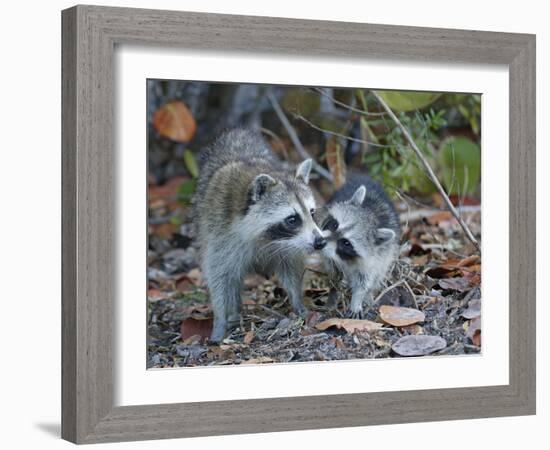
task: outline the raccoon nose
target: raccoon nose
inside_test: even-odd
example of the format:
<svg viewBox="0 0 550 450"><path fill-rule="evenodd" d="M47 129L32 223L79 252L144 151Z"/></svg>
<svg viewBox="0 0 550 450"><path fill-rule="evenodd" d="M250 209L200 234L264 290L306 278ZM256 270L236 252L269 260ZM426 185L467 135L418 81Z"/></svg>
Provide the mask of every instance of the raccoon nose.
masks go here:
<svg viewBox="0 0 550 450"><path fill-rule="evenodd" d="M316 237L314 240L313 246L315 250L319 250L323 249L326 245L327 242L325 238L321 237Z"/></svg>

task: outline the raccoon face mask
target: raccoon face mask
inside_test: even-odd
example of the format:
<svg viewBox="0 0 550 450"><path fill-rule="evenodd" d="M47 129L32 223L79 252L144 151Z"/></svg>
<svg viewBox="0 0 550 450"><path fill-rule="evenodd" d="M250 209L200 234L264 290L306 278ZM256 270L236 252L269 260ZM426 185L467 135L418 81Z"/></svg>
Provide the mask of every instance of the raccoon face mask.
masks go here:
<svg viewBox="0 0 550 450"><path fill-rule="evenodd" d="M329 258L342 267L357 266L361 267L366 259L372 259L383 252L386 244L392 242L397 235L392 229L376 226L375 218L370 216L368 211L363 207L366 191L365 186L360 186L348 201L336 203L324 208L320 225L323 233L328 242L323 252L325 256Z"/></svg>
<svg viewBox="0 0 550 450"><path fill-rule="evenodd" d="M244 233L259 234L264 242L275 251L285 250L310 253L315 250L321 250L326 243L319 228L313 219L315 208L315 201L312 193L307 184L312 164L311 160L306 160L297 167L294 179L276 179L268 174L258 174L250 185L248 194L249 202L246 221L251 228Z"/></svg>

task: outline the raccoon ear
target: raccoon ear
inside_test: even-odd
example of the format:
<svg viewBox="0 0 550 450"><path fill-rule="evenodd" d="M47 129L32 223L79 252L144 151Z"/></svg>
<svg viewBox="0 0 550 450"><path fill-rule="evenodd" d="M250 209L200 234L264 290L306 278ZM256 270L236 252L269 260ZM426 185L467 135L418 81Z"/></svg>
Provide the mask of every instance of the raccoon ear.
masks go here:
<svg viewBox="0 0 550 450"><path fill-rule="evenodd" d="M251 184L249 191L249 197L252 203L254 203L261 199L265 194L269 188L273 186L278 182L268 174L260 174L256 176Z"/></svg>
<svg viewBox="0 0 550 450"><path fill-rule="evenodd" d="M308 184L309 180L309 177L312 166L312 159L310 158L305 160L297 167L295 178L300 179L305 183Z"/></svg>
<svg viewBox="0 0 550 450"><path fill-rule="evenodd" d="M361 185L355 192L349 201L350 204L357 206L361 206L365 198L366 193L366 189L364 185Z"/></svg>
<svg viewBox="0 0 550 450"><path fill-rule="evenodd" d="M386 243L392 240L396 237L396 233L392 230L387 228L379 228L376 232L376 244L379 245Z"/></svg>

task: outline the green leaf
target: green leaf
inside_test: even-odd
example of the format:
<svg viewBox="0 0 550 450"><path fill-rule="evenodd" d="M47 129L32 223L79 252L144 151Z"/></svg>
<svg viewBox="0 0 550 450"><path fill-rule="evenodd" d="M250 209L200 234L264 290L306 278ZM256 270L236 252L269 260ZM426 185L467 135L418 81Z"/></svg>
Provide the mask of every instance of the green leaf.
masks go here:
<svg viewBox="0 0 550 450"><path fill-rule="evenodd" d="M196 189L196 179L190 179L181 184L178 189L178 201L185 203L189 203Z"/></svg>
<svg viewBox="0 0 550 450"><path fill-rule="evenodd" d="M379 96L385 101L392 110L402 112L406 112L423 109L437 100L441 95L441 93L423 92L392 91L376 91Z"/></svg>
<svg viewBox="0 0 550 450"><path fill-rule="evenodd" d="M199 168L193 153L189 149L185 149L183 155L184 162L185 164L187 169L193 178L198 178L199 174Z"/></svg>
<svg viewBox="0 0 550 450"><path fill-rule="evenodd" d="M459 136L447 138L441 145L439 159L442 172L442 181L449 193L461 195L474 193L477 188L480 181L481 171L481 152L478 144L465 137Z"/></svg>
<svg viewBox="0 0 550 450"><path fill-rule="evenodd" d="M178 226L182 224L183 222L182 218L178 216L172 216L170 219L170 223L174 225L178 225Z"/></svg>
<svg viewBox="0 0 550 450"><path fill-rule="evenodd" d="M307 118L312 116L320 110L320 97L317 93L301 88L294 88L286 91L281 102L282 107L288 112L300 114Z"/></svg>

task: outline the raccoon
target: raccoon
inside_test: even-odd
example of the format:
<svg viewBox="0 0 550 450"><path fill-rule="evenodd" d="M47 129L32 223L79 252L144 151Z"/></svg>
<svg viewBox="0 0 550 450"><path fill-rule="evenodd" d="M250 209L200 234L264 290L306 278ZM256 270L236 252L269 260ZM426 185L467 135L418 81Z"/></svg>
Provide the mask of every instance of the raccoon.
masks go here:
<svg viewBox="0 0 550 450"><path fill-rule="evenodd" d="M352 294L349 314L353 317L363 317L363 305L373 306L372 292L380 286L397 257L399 250L400 226L398 214L388 196L379 184L366 175L353 175L347 183L335 193L326 206L321 209L316 219L328 242L322 252L325 265L335 285L342 279L351 290ZM334 289L330 295L329 305L333 306L338 295Z"/></svg>
<svg viewBox="0 0 550 450"><path fill-rule="evenodd" d="M267 146L259 135L245 129L226 131L209 147L202 152L200 160L200 174L194 199L194 216L197 220L202 269L209 290L214 316L214 324L210 341L217 342L223 338L227 330L240 322L242 280L246 274L255 273L266 276L276 275L286 292L296 313L303 315L307 312L302 301L302 281L305 267L304 260L308 254L323 248L327 242L312 217L315 209L315 201L308 184L312 163L310 159L304 161L292 172Z"/></svg>

